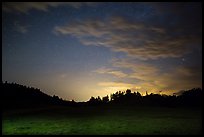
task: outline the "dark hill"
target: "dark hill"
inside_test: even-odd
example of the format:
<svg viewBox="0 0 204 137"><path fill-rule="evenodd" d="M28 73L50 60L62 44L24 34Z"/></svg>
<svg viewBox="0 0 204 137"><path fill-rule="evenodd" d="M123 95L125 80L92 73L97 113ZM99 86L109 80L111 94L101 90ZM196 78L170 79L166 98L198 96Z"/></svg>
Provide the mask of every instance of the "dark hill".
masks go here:
<svg viewBox="0 0 204 137"><path fill-rule="evenodd" d="M51 105L70 105L71 103L70 101L66 101L61 99L57 96L51 96L44 93L39 89L25 86L14 83L10 83L4 82L6 83L1 83L1 91L2 97L3 109L20 108L28 108L44 106Z"/></svg>

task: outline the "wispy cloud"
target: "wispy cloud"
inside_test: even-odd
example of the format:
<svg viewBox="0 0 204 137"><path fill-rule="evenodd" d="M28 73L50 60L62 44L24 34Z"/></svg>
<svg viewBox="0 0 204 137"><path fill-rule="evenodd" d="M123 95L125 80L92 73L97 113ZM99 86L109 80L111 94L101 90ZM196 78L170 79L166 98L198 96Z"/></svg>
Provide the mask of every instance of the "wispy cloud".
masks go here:
<svg viewBox="0 0 204 137"><path fill-rule="evenodd" d="M125 79L134 78L132 79L137 79L138 82L135 82L135 86L136 85L141 87L140 91L151 91L153 92L162 90L167 93L171 95L174 91L178 91L184 89L188 89L196 87L202 87L202 67L196 66L173 66L175 67L169 69L164 72L162 72L158 66L152 65L146 63L138 62L133 62L132 60L128 59L113 59L112 61L112 65L119 68L123 69L124 68L128 69L128 67L131 71L132 72L127 75L126 75Z"/></svg>
<svg viewBox="0 0 204 137"><path fill-rule="evenodd" d="M45 11L49 11L47 10L51 7L66 6L67 6L75 8L80 8L80 7L85 5L88 6L92 6L96 4L97 3L91 2L4 2L2 6L2 10L8 12L13 12L28 13L30 10L35 9L33 10Z"/></svg>
<svg viewBox="0 0 204 137"><path fill-rule="evenodd" d="M184 66L186 67L181 66L179 67L178 67L174 70L165 73L159 77L161 83L164 84L165 82L166 86L165 89L176 89L180 90L184 89L188 89L196 87L202 87L202 68L200 68L193 66Z"/></svg>
<svg viewBox="0 0 204 137"><path fill-rule="evenodd" d="M156 66L148 64L149 63L145 63L140 61L136 61L131 59L124 58L122 59L112 59L111 64L112 62L112 66L122 69L129 69L131 70L131 74L130 72L127 78L133 78L137 79L141 81L146 80L146 82L148 82L147 80L153 81L151 80L158 75L160 71ZM149 79L150 78L152 79Z"/></svg>
<svg viewBox="0 0 204 137"><path fill-rule="evenodd" d="M20 24L19 22L14 22L14 29L18 32L24 34L28 32L28 26Z"/></svg>
<svg viewBox="0 0 204 137"><path fill-rule="evenodd" d="M141 88L140 86L135 86L137 85L133 84L122 82L102 82L98 83L98 85L104 87L104 90L109 91L111 93L113 93L117 91L124 91L128 89L131 89L133 91L137 90Z"/></svg>
<svg viewBox="0 0 204 137"><path fill-rule="evenodd" d="M118 70L114 70L109 68L101 67L103 68L100 68L94 71L95 72L102 74L111 74L112 75L120 78L125 77L128 75L124 73L123 72Z"/></svg>
<svg viewBox="0 0 204 137"><path fill-rule="evenodd" d="M125 85L122 83L100 83L99 85L116 90L121 88L140 87L140 91L150 91L154 92L158 91L163 90L167 93L173 93L174 91L184 89L196 87L200 87L202 85L200 83L201 79L199 76L201 71L194 67L192 68L188 66L180 67L182 66L174 66L171 70L170 68L163 72L156 64L154 65L148 63L149 60L153 60L171 58L181 57L191 52L191 48L195 46L202 46L198 44L194 45L199 41L198 35L193 33L189 33L189 31L186 27L182 28L178 28L178 26L168 28L168 26L160 26L145 22L134 21L128 20L123 17L111 17L105 20L95 19L94 20L90 19L82 22L73 22L67 25L63 26L56 26L54 29L55 33L62 35L70 35L74 36L80 40L84 45L88 45L101 46L109 48L115 52L122 52L126 53L127 57L126 59L116 59L111 62L113 67L117 67L119 69L107 68L100 68L95 71L101 74L106 74L118 77L124 80L131 79L135 79L136 81L132 83L125 83L131 85ZM124 69L129 69L131 73L126 73L121 70ZM193 71L198 71L194 74Z"/></svg>
<svg viewBox="0 0 204 137"><path fill-rule="evenodd" d="M180 57L189 52L190 52L189 46L196 40L194 35L188 34L190 35L184 33L179 30L173 29L175 30L170 30L166 27L160 27L142 22L134 21L129 21L122 17L112 17L106 20L97 20L97 19L71 23L67 25L63 26L56 26L54 29L55 33L66 35L72 35L78 38L83 44L88 45L102 46L107 47L111 49L116 52L123 52L132 57L143 60L152 59L175 57Z"/></svg>

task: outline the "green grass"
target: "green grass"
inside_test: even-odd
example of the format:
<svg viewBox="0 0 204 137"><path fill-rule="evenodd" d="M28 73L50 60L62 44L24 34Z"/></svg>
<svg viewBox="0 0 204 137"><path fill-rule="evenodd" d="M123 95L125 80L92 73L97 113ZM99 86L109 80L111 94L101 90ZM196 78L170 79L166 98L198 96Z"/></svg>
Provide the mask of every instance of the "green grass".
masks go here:
<svg viewBox="0 0 204 137"><path fill-rule="evenodd" d="M3 135L69 135L121 135L119 134L125 135L129 134L140 135L158 135L163 134L167 135L169 134L188 135L188 134L192 135L201 134L202 128L202 117L201 110L196 109L172 108L156 108L140 107L136 108L114 107L110 108L106 107L83 107L79 108L63 107L53 107L49 108L32 110L22 110L6 112L3 113L2 126L2 131Z"/></svg>

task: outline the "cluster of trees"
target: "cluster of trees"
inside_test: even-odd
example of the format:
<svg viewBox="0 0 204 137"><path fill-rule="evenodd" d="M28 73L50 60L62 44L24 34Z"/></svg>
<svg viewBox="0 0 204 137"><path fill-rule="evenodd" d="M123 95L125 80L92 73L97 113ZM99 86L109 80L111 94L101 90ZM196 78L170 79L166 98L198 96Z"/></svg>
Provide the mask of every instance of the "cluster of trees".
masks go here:
<svg viewBox="0 0 204 137"><path fill-rule="evenodd" d="M88 104L92 105L96 105L107 104L109 101L109 96L108 95L104 97L102 97L102 100L100 96L99 96L96 98L95 98L92 96L88 102Z"/></svg>
<svg viewBox="0 0 204 137"><path fill-rule="evenodd" d="M143 96L138 92L133 92L132 94L131 90L127 89L126 92L117 91L117 92L110 95L110 99L108 95L102 98L102 99L98 96L97 98L91 97L92 98L88 101L90 105L91 104L96 105L103 104L122 105L147 106L145 105L152 106L165 106L169 107L178 106L185 106L190 107L201 106L202 104L202 94L203 96L202 89L200 88L193 88L193 89L180 92L180 95L174 95L176 94L171 95L159 94L153 94L155 93L148 94L147 91L145 96Z"/></svg>
<svg viewBox="0 0 204 137"><path fill-rule="evenodd" d="M128 88L125 92L117 91L117 92L110 95L110 98L108 95L101 98L102 97L91 97L89 101L85 102L75 102L74 100L70 101L64 100L55 95L53 96L48 95L44 93L39 89L25 86L14 83L10 83L4 82L6 83L1 83L3 107L5 109L9 108L30 107L38 107L41 105L55 105L74 106L101 105L122 105L145 106L165 106L169 107L176 106L183 106L192 107L201 106L202 104L202 99L203 93L201 88L196 88L189 90L178 92L181 94L179 95L173 95L157 94L152 93L147 95L147 91L145 96L143 96L138 92L134 92L132 93Z"/></svg>

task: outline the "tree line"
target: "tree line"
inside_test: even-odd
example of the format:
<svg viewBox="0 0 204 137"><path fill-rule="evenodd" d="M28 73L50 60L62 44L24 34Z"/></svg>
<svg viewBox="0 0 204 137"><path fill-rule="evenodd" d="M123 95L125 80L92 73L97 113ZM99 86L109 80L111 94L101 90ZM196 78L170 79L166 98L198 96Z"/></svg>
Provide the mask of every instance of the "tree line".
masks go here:
<svg viewBox="0 0 204 137"><path fill-rule="evenodd" d="M174 107L178 106L195 107L201 107L202 103L202 101L203 93L201 88L192 88L194 89L187 90L183 90L177 93L181 93L178 95L177 96L175 92L173 95L159 94L152 93L148 94L147 91L145 96L142 96L141 93L137 92L133 92L129 89L128 89L125 91L118 91L114 93L111 94L110 97L108 95L104 97L102 97L102 99L98 96L97 98L91 97L89 101L88 100L89 104L98 105L104 104L117 105L125 105L144 106L159 106Z"/></svg>
<svg viewBox="0 0 204 137"><path fill-rule="evenodd" d="M9 108L28 107L37 107L41 105L53 105L76 106L88 106L113 105L122 106L120 105L131 106L157 106L174 107L178 106L195 107L201 107L202 105L202 99L203 93L201 88L195 88L188 90L184 90L177 93L181 93L179 95L173 94L174 95L156 94L152 93L148 94L147 91L145 96L142 96L138 91L136 92L132 92L129 88L125 91L118 91L114 93L110 94L110 96L107 95L103 97L97 96L99 97L94 97L92 96L88 101L84 102L75 102L74 100L70 101L64 100L55 95L51 96L44 93L39 89L37 88L29 87L14 83L9 83L5 82L4 84L2 81L1 86L2 91L3 97L2 95L3 107L5 109Z"/></svg>

